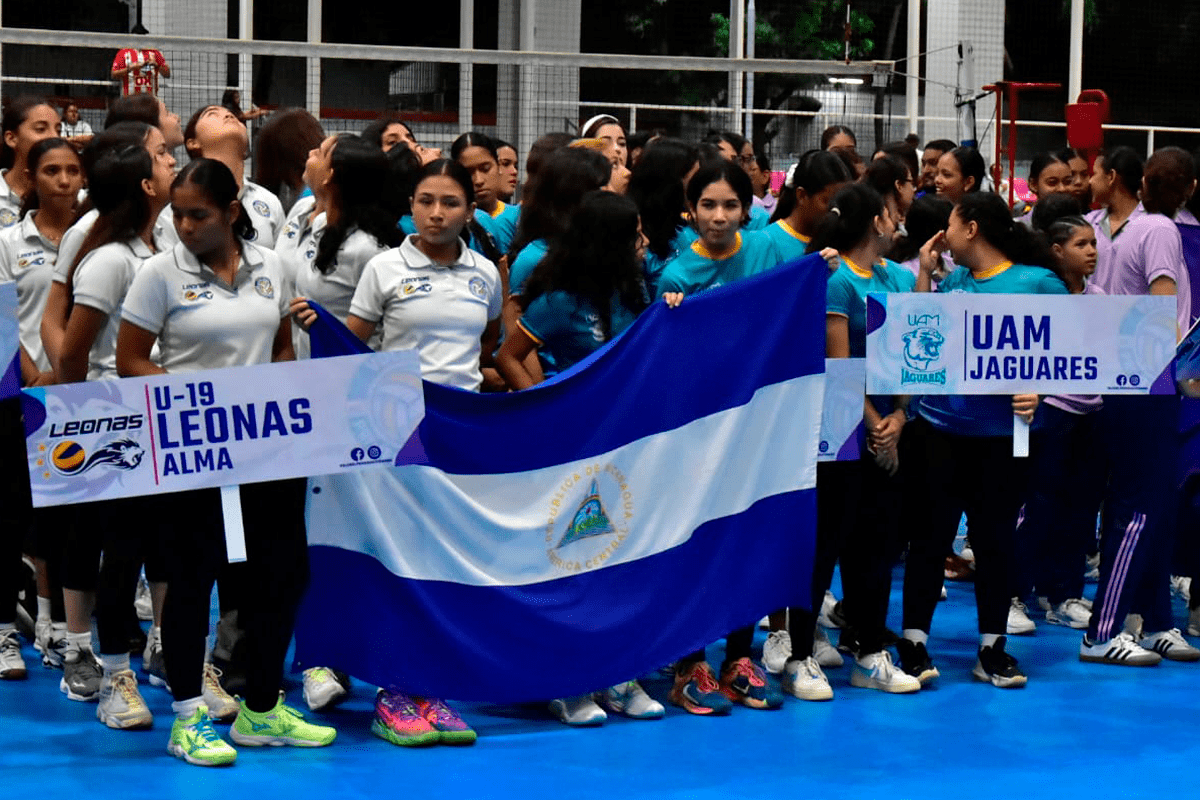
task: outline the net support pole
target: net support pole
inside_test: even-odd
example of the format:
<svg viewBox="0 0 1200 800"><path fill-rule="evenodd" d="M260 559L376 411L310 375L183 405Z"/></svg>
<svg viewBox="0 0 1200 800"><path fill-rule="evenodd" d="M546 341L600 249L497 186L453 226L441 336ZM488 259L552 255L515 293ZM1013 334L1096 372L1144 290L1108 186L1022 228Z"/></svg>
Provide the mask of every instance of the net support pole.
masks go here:
<svg viewBox="0 0 1200 800"><path fill-rule="evenodd" d="M524 63L518 69L518 139L515 143L519 152L526 152L539 134L536 123L536 110L537 88L541 67ZM519 0L518 39L518 49L523 52L535 51L536 37L535 17L536 13L536 0Z"/></svg>
<svg viewBox="0 0 1200 800"><path fill-rule="evenodd" d="M729 41L729 58L737 60L743 59L745 55L744 45L745 41L745 20L743 10L743 0L730 0ZM744 73L740 70L734 69L730 71L728 92L729 104L732 114L732 118L727 126L723 125L724 129L736 129L738 120L742 118Z"/></svg>
<svg viewBox="0 0 1200 800"><path fill-rule="evenodd" d="M458 111L460 130L469 130L473 128L473 68L471 64L464 63L459 65ZM474 49L474 0L460 0L459 15L459 47L466 50Z"/></svg>
<svg viewBox="0 0 1200 800"><path fill-rule="evenodd" d="M921 19L921 0L909 0L908 5L907 36L906 116L908 120L908 132L918 133L920 105L919 85Z"/></svg>
<svg viewBox="0 0 1200 800"><path fill-rule="evenodd" d="M745 79L745 97L746 109L744 117L743 134L748 140L753 140L754 108L754 94L755 72L747 72ZM756 11L755 0L747 0L747 7L745 23L745 58L750 59L755 59L755 51Z"/></svg>
<svg viewBox="0 0 1200 800"><path fill-rule="evenodd" d="M248 104L253 101L252 90L252 55L245 53L238 55L238 88L242 95L243 103ZM254 0L240 0L239 5L238 34L239 40L250 41L254 38L253 24L254 12Z"/></svg>
<svg viewBox="0 0 1200 800"><path fill-rule="evenodd" d="M1075 102L1082 90L1082 68L1085 0L1071 0L1069 63L1069 69L1067 98L1068 102Z"/></svg>
<svg viewBox="0 0 1200 800"><path fill-rule="evenodd" d="M321 58L306 58L306 84L305 88L306 108L310 114L319 119L320 115L322 74ZM307 29L307 42L318 45L322 40L322 28L323 0L308 0Z"/></svg>

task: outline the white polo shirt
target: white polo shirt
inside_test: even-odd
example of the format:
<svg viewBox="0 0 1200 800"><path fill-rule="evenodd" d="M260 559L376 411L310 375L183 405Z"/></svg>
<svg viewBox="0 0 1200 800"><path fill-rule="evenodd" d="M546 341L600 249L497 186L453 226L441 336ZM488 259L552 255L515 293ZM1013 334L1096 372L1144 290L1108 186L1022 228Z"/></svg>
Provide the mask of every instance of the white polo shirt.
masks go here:
<svg viewBox="0 0 1200 800"><path fill-rule="evenodd" d="M232 285L223 281L181 244L146 261L129 290L122 313L124 320L158 336L159 364L170 373L184 373L217 368L268 363L272 361L273 345L282 318L288 315L289 299L281 289L284 279L278 256L267 248L244 242L242 256Z"/></svg>
<svg viewBox="0 0 1200 800"><path fill-rule="evenodd" d="M255 236L251 241L262 247L273 248L280 230L284 223L284 214L282 206L277 196L268 190L249 180L245 180L239 198L249 217L255 231Z"/></svg>
<svg viewBox="0 0 1200 800"><path fill-rule="evenodd" d="M58 248L39 233L35 223L36 211L31 211L24 220L0 232L0 281L15 281L18 295L19 339L25 351L41 371L50 370L50 364L42 345L40 325L45 308Z"/></svg>
<svg viewBox="0 0 1200 800"><path fill-rule="evenodd" d="M0 171L0 229L4 229L15 225L19 220L19 212L22 198L14 192L5 178L9 170L7 168Z"/></svg>
<svg viewBox="0 0 1200 800"><path fill-rule="evenodd" d="M121 317L121 307L134 276L142 264L154 254L139 237L123 242L115 242L104 245L87 254L76 269L73 282L74 303L100 311L108 316L108 321L98 334L90 351L87 381L119 378L116 368L116 343Z"/></svg>
<svg viewBox="0 0 1200 800"><path fill-rule="evenodd" d="M366 265L350 306L350 313L368 322L383 323L382 351L415 348L419 354L423 378L432 382L474 391L478 390L482 380L480 369L481 337L488 323L500 317L503 298L498 270L491 261L460 244L457 262L448 266L437 266L413 244L415 233L400 245L373 258Z"/></svg>
<svg viewBox="0 0 1200 800"><path fill-rule="evenodd" d="M286 279L294 294L295 277L299 267L305 260L303 254L310 248L312 233L312 223L309 218L316 204L315 198L309 197L297 201L281 229L274 248L276 253L280 256ZM311 264L312 255L306 259Z"/></svg>
<svg viewBox="0 0 1200 800"><path fill-rule="evenodd" d="M52 273L54 282L66 284L70 266L99 215L99 211L93 208L81 216L64 234L59 246L59 254ZM173 222L171 208L169 204L160 215L153 230L153 236L160 249L168 249L179 241Z"/></svg>
<svg viewBox="0 0 1200 800"><path fill-rule="evenodd" d="M313 221L310 234L300 248L293 251L292 258L294 265L294 296L302 296L316 301L344 323L350 312L350 306L366 264L374 257L390 249L361 229L355 228L345 237L336 255L332 271L324 275L315 265L316 251L327 230L326 215L322 212ZM295 341L297 358L308 358L311 350L308 334L299 330ZM382 333L378 328L368 344L377 351L382 344Z"/></svg>

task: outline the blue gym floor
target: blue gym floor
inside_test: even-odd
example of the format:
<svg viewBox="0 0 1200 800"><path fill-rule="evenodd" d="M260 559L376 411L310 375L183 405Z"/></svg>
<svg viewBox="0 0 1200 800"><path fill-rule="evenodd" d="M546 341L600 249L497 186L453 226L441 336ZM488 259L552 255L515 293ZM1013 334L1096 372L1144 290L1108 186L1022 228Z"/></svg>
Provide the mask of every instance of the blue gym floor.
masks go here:
<svg viewBox="0 0 1200 800"><path fill-rule="evenodd" d="M695 718L669 705L665 720L641 723L613 717L599 729L568 729L537 706L457 705L480 735L475 747L405 750L370 735L372 689L357 683L350 702L323 717L340 730L333 746L317 750L241 748L234 768L209 769L187 765L164 752L172 714L165 691L142 685L156 724L147 732L113 732L95 720L95 705L68 701L56 688L60 673L44 669L31 646L24 647L30 680L0 683L0 781L5 797L176 798L292 797L297 798L419 797L444 798L755 798L1118 798L1171 796L1192 783L1200 760L1198 666L1170 663L1142 669L1079 664L1076 657L1081 633L1041 622L1034 636L1010 638L1009 648L1031 678L1026 690L999 690L970 679L977 641L971 583L948 583L950 599L939 607L929 648L942 675L936 686L909 697L850 688L847 667L829 671L836 697L831 703L809 703L790 698L781 712L737 709L727 718ZM643 682L650 693L666 702L667 680L654 675ZM900 570L896 570L892 628L898 628ZM1186 608L1176 599L1177 621L1186 622ZM302 706L298 685L289 696Z"/></svg>

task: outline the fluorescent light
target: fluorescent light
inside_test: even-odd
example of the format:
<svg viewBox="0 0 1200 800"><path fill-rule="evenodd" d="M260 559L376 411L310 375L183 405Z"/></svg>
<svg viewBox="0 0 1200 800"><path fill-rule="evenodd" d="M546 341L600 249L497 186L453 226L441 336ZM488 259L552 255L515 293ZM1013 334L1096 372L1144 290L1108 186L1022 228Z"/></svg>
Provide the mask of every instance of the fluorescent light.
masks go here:
<svg viewBox="0 0 1200 800"><path fill-rule="evenodd" d="M864 84L864 80L862 78L850 77L828 77L829 82L837 84L858 85Z"/></svg>

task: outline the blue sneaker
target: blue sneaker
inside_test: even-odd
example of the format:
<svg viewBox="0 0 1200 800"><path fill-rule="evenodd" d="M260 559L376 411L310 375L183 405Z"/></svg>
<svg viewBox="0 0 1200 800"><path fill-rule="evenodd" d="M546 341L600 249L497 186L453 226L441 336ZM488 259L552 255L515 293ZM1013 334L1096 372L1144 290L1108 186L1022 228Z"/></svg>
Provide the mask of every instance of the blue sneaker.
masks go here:
<svg viewBox="0 0 1200 800"><path fill-rule="evenodd" d="M669 695L670 702L683 708L690 713L700 715L724 715L731 711L732 703L721 691L711 667L704 661L699 661L689 666L682 672L676 670L674 685Z"/></svg>
<svg viewBox="0 0 1200 800"><path fill-rule="evenodd" d="M748 657L742 657L723 667L720 684L720 691L730 700L755 709L777 709L783 706L783 695L769 683L764 672Z"/></svg>

